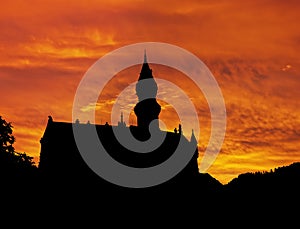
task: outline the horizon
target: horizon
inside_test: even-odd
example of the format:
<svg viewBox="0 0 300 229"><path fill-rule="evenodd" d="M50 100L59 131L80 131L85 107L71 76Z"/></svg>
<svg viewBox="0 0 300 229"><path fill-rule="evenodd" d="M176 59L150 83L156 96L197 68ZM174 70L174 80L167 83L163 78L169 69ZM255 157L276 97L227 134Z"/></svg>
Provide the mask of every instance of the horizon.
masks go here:
<svg viewBox="0 0 300 229"><path fill-rule="evenodd" d="M291 164L300 160L300 118L299 37L298 22L300 18L300 3L296 1L275 2L269 1L205 1L201 3L195 0L183 2L178 1L168 2L153 1L146 9L142 0L106 2L92 1L87 4L83 1L74 1L71 8L67 1L47 1L30 4L19 1L4 2L1 11L0 22L2 26L0 49L3 54L0 60L0 95L2 99L1 116L13 125L13 134L16 138L15 149L34 157L37 165L39 160L40 140L47 124L48 115L52 115L54 121L72 122L72 105L77 86L84 74L99 58L120 47L142 41L155 41L173 44L192 52L207 66L217 80L223 94L227 113L227 129L225 139L218 157L207 172L224 185L243 172L269 171L274 168ZM147 50L149 64L153 71L154 78L161 78L172 81L183 89L197 108L201 130L198 144L201 157L208 143L210 130L210 116L207 103L201 92L187 80L184 74L174 69L156 64L151 64L151 50ZM116 74L103 91L96 111L97 123L111 122L110 111L117 95L125 87L137 80L141 65L136 65ZM178 126L178 119L170 121L175 110L169 104L158 100L163 109L159 117L164 121L166 130L171 131ZM189 139L193 124L183 127L184 135ZM137 124L133 112L130 117L131 124ZM136 53L140 58L143 63L143 53Z"/></svg>

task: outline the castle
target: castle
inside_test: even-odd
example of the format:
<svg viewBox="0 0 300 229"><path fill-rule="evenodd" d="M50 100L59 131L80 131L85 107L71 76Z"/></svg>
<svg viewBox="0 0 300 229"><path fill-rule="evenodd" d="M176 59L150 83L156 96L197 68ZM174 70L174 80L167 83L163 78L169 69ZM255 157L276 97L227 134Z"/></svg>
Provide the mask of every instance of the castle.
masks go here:
<svg viewBox="0 0 300 229"><path fill-rule="evenodd" d="M179 131L175 127L174 132L160 130L158 121L161 108L156 99L158 88L147 60L145 52L144 59L136 86L136 94L138 97L138 102L134 108L134 111L137 117L137 126L127 126L123 120L123 116L121 113L121 119L116 127L107 123L103 125L77 122L73 123L60 122L54 121L50 115L43 135L40 141L41 145L39 168L42 173L53 180L76 181L82 180L99 183L104 187L112 185L103 180L92 171L82 158L79 152L74 139L72 128L73 125L84 131L94 124L99 137L105 149L113 159L121 163L132 167L141 168L150 167L161 163L167 160L175 151L180 141L184 149L192 149L194 153L192 158L188 163L178 174L163 185L163 187L176 186L185 186L193 184L198 181L200 175L197 162L198 154L197 142L193 133L190 140L184 137L179 124ZM150 136L149 127L155 133L159 134L164 133L165 137L163 142L159 147L148 153L139 153L131 151L122 145L117 139L114 134L114 129L128 129L137 140L142 141L148 140Z"/></svg>

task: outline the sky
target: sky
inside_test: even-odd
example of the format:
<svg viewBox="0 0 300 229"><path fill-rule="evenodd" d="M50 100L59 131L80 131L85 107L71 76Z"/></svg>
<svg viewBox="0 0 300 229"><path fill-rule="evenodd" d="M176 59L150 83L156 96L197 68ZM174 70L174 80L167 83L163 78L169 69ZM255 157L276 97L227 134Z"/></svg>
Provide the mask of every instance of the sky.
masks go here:
<svg viewBox="0 0 300 229"><path fill-rule="evenodd" d="M123 46L141 42L163 42L175 45L187 50L201 59L213 74L221 89L226 106L227 120L225 138L218 156L207 172L224 184L244 172L267 171L275 167L287 165L300 160L300 75L300 33L299 29L300 13L300 3L296 0L265 0L225 1L221 0L153 1L132 0L128 1L82 1L34 0L24 1L12 0L1 3L0 16L0 92L1 104L0 115L13 125L13 133L16 138L14 146L17 151L32 155L38 165L40 149L40 140L47 124L49 114L56 121L71 122L73 100L78 85L87 70L100 58L106 54ZM199 163L208 144L211 120L207 102L201 93L186 78L182 73L164 66L150 64L154 74L167 80L171 80L183 89L197 108L201 130L199 142ZM118 93L125 87L137 79L141 66L134 66L117 74L99 99L97 114L97 122L103 122L109 119L110 110ZM169 104L159 101L163 108L160 116L169 131L178 126L178 120L173 118L175 110ZM189 133L191 127L183 127L184 133ZM143 63L143 53L137 53ZM135 124L133 114L131 124ZM147 50L150 56L151 50Z"/></svg>

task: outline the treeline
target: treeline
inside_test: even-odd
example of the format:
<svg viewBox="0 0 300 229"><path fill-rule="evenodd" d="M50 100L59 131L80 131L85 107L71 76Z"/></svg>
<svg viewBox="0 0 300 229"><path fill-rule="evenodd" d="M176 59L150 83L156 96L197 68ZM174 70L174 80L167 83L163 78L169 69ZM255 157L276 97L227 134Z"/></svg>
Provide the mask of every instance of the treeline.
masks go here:
<svg viewBox="0 0 300 229"><path fill-rule="evenodd" d="M256 172L249 172L241 174L236 178L235 178L223 187L228 192L239 194L247 194L251 195L264 194L280 194L278 195L286 194L290 195L294 194L299 193L300 189L300 162L295 162L287 166L284 166L272 169L270 171Z"/></svg>

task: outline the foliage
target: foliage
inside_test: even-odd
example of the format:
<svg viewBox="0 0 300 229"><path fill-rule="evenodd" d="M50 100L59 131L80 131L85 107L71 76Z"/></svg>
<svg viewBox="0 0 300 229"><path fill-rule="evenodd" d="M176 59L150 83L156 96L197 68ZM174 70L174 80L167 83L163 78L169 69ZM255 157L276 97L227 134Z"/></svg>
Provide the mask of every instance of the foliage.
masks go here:
<svg viewBox="0 0 300 229"><path fill-rule="evenodd" d="M3 153L14 153L14 147L12 146L15 141L15 137L12 134L12 127L11 123L6 122L3 118L2 120L2 116L0 116L0 152Z"/></svg>
<svg viewBox="0 0 300 229"><path fill-rule="evenodd" d="M28 156L26 153L22 153L16 152L13 146L16 140L13 134L13 128L12 124L4 119L0 115L0 176L8 179L17 175L20 176L25 176L31 174L36 168L33 161L33 157Z"/></svg>

